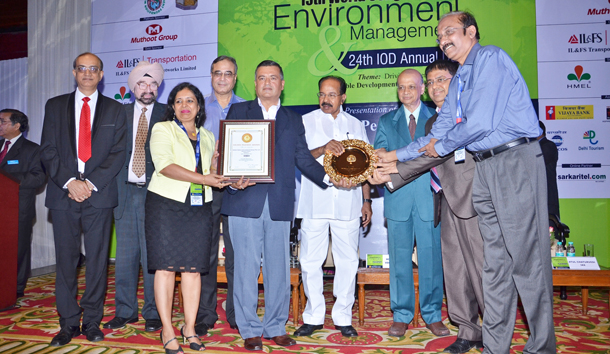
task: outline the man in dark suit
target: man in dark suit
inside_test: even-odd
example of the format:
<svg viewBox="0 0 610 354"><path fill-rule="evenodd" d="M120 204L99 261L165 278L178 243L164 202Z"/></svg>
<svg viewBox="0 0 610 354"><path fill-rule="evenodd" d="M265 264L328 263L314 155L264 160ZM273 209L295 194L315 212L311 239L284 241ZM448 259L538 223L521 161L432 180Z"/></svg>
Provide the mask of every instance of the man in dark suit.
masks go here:
<svg viewBox="0 0 610 354"><path fill-rule="evenodd" d="M286 334L285 324L288 318L290 293L289 248L290 223L294 216L295 166L307 177L322 188L328 187L328 178L323 168L312 156L307 145L301 116L281 105L279 99L284 86L283 73L279 64L266 59L257 66L255 77L257 100L232 104L227 116L228 120L252 120L275 119L275 183L255 184L243 179L232 184L225 193L221 214L228 215L235 258L234 283L234 298L236 323L245 342L244 347L248 350L262 350L261 335L281 346L296 345L295 341ZM261 255L263 259L263 274L265 293L265 316L262 324L257 315L258 289L257 279L260 273ZM351 187L344 179L341 183L333 181L338 186Z"/></svg>
<svg viewBox="0 0 610 354"><path fill-rule="evenodd" d="M409 185L395 192L385 192L384 197L384 214L387 220L388 234L388 247L390 262L390 290L391 308L393 312L393 323L388 331L389 335L399 337L403 336L414 315L415 297L411 255L413 254L414 242L417 242L417 255L419 268L419 293L421 312L423 318L431 332L437 336L445 336L450 333L442 322L441 311L443 296L443 285L440 234L439 227L434 227L433 216L433 197L430 187L428 173ZM434 114L434 110L422 103L420 98L424 91L424 85L422 75L414 69L407 69L399 75L397 82L398 95L402 105L397 109L382 116L379 121L374 144L375 149L394 150L406 146L414 140L424 135L424 127L428 119Z"/></svg>
<svg viewBox="0 0 610 354"><path fill-rule="evenodd" d="M45 175L40 160L39 145L26 139L22 134L28 129L28 118L24 113L13 109L2 109L0 113L0 158L0 169L8 173L20 182L19 189L18 249L17 266L17 297L23 297L31 266L31 248L33 221L36 215L35 202L37 188L41 187L45 181Z"/></svg>
<svg viewBox="0 0 610 354"><path fill-rule="evenodd" d="M103 305L106 289L108 252L111 230L113 209L118 203L118 198L116 177L125 162L125 110L121 104L99 93L97 87L103 76L103 62L93 53L83 53L73 61L73 73L78 87L74 92L49 99L46 104L41 146L41 160L46 169L49 179L45 203L52 219L56 254L56 299L61 329L51 342L52 347L64 345L80 334L81 312L83 319L82 332L86 334L88 341L103 341L104 336L99 327L103 314ZM76 299L77 293L77 264L80 256L81 232L84 233L84 244L87 257L86 277L86 288L79 305Z"/></svg>
<svg viewBox="0 0 610 354"><path fill-rule="evenodd" d="M161 329L162 325L155 305L154 292L154 273L149 273L147 265L146 240L144 230L145 208L144 209L147 187L154 170L149 148L150 132L154 124L162 119L167 105L156 102L159 87L163 81L164 73L163 67L158 63L151 64L141 60L128 76L128 84L135 97L135 102L125 106L127 123L125 146L127 152L124 164L117 177L119 203L114 212L117 242L115 264L115 317L102 326L108 329L117 329L138 321L138 302L137 295L140 264L142 265L144 288L144 303L142 309L142 316L145 320L145 331L152 332Z"/></svg>
<svg viewBox="0 0 610 354"><path fill-rule="evenodd" d="M444 275L449 317L459 328L456 341L445 349L445 353L464 353L475 347L482 348L482 336L479 312L483 315L484 307L482 283L483 241L479 228L475 210L472 203L472 185L474 176L475 162L471 154L467 154L463 163L456 163L453 153L442 158L434 158L423 155L412 160L398 163L379 163L379 172L391 173L381 177L377 172L372 180L376 183L391 182L393 190L400 188L432 168L431 175L437 174L442 188L434 194L435 226L442 220L441 231L441 240ZM431 130L445 99L451 79L458 69L458 64L447 60L438 60L428 66L426 71L428 94L437 106L437 112L426 123L426 135ZM386 154L385 159L392 158Z"/></svg>

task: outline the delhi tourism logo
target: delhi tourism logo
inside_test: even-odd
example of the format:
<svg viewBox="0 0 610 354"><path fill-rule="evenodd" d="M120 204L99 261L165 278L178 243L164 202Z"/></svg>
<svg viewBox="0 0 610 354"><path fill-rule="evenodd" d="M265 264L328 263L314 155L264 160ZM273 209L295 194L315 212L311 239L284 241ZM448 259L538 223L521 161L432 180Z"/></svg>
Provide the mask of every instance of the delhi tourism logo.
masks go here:
<svg viewBox="0 0 610 354"><path fill-rule="evenodd" d="M590 80L592 76L588 73L584 73L583 75L583 67L579 65L577 65L574 69L574 73L571 73L567 76L568 80L573 81L581 82L581 80Z"/></svg>
<svg viewBox="0 0 610 354"><path fill-rule="evenodd" d="M595 137L596 136L595 131L591 130L587 131L583 134L583 139L588 140L591 144L592 145L596 145L598 142L598 140L594 141L593 140Z"/></svg>
<svg viewBox="0 0 610 354"><path fill-rule="evenodd" d="M122 86L123 87L120 87L119 93L115 94L114 97L115 100L120 100L121 102L127 99L127 100L131 98L131 94L127 92L126 91L126 87Z"/></svg>
<svg viewBox="0 0 610 354"><path fill-rule="evenodd" d="M150 14L154 15L160 13L164 7L165 3L165 0L144 0L144 6L147 12Z"/></svg>

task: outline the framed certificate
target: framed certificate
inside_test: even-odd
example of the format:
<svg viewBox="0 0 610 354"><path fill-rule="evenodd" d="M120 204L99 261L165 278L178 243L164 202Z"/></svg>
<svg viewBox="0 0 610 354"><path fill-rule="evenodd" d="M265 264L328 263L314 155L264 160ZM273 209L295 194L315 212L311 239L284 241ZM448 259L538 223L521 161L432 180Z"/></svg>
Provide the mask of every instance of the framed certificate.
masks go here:
<svg viewBox="0 0 610 354"><path fill-rule="evenodd" d="M220 120L219 145L218 174L228 177L231 182L237 181L243 176L252 182L261 183L274 183L274 182L275 120Z"/></svg>

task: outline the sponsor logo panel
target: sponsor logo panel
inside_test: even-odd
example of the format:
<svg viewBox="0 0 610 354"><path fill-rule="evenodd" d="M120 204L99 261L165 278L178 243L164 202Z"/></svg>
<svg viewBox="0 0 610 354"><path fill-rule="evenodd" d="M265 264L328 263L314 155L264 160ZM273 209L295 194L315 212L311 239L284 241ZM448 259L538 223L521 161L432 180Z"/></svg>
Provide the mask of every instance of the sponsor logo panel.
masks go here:
<svg viewBox="0 0 610 354"><path fill-rule="evenodd" d="M546 120L559 120L582 119L594 119L593 110L594 105L554 105L552 106L546 106L545 112Z"/></svg>

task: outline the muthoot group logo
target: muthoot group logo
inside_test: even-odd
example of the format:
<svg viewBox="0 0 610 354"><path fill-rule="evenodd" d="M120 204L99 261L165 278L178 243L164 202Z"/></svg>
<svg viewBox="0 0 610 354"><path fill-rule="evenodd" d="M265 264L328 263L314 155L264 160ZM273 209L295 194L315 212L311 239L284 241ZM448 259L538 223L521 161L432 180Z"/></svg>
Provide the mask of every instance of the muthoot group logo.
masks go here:
<svg viewBox="0 0 610 354"><path fill-rule="evenodd" d="M163 26L156 24L152 24L146 27L145 31L148 36L136 37L131 38L131 43L156 42L170 41L174 41L178 39L178 34L162 34L163 30Z"/></svg>

